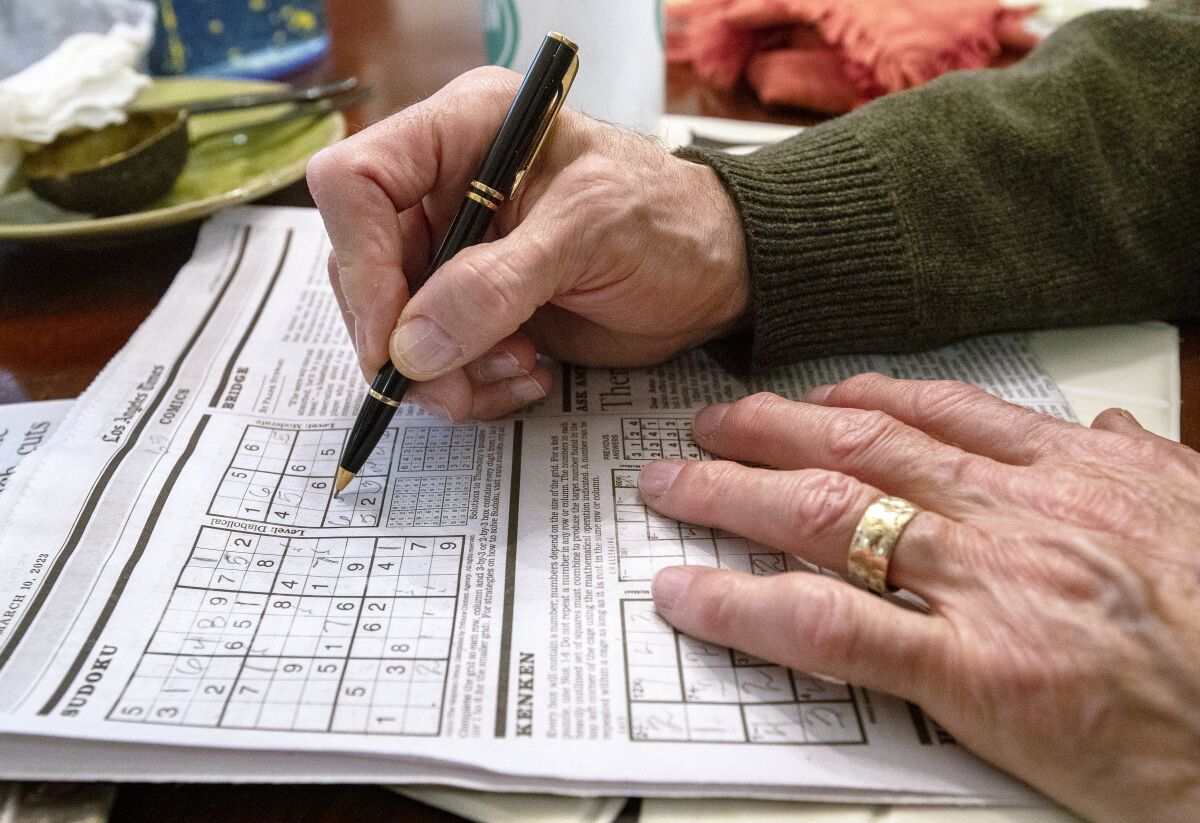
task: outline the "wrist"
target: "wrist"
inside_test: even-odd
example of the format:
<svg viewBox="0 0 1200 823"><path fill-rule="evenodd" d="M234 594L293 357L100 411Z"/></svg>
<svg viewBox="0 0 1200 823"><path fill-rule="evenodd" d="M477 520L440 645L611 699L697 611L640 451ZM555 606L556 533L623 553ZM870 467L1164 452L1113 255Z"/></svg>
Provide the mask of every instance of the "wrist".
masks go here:
<svg viewBox="0 0 1200 823"><path fill-rule="evenodd" d="M844 118L810 129L790 140L745 156L695 149L682 149L680 156L711 167L735 205L744 233L750 296L754 364L763 368L819 355L910 349L915 329L919 328L912 271L890 190L877 158L860 142L853 123ZM870 305L870 323L864 323L863 307Z"/></svg>
<svg viewBox="0 0 1200 823"><path fill-rule="evenodd" d="M680 207L697 220L699 270L705 281L720 284L713 292L714 302L710 316L712 329L705 337L705 341L747 328L751 325L751 298L745 234L740 216L733 200L712 168L686 159L681 164L683 174L689 183L682 189L688 193Z"/></svg>

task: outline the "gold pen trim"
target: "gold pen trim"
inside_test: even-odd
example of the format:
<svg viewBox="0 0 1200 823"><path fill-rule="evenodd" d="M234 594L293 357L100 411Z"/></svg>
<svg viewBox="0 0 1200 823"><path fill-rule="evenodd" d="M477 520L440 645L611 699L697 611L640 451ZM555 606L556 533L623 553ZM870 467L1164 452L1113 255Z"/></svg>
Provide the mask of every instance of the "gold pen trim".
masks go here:
<svg viewBox="0 0 1200 823"><path fill-rule="evenodd" d="M368 393L370 396L390 406L397 408L401 405L399 401L390 398L374 390L369 388Z"/></svg>
<svg viewBox="0 0 1200 823"><path fill-rule="evenodd" d="M552 102L544 116L535 139L534 147L515 176L513 184L508 196L512 198L518 190L547 139L552 125L573 83L579 67L578 47L566 37L556 32L549 32L547 36L560 42L572 49L575 53Z"/></svg>
<svg viewBox="0 0 1200 823"><path fill-rule="evenodd" d="M474 191L468 191L466 197L485 206L494 212L498 211L498 206L493 202L485 198L476 192Z"/></svg>
<svg viewBox="0 0 1200 823"><path fill-rule="evenodd" d="M560 42L572 49L578 52L578 45L575 43L564 35L558 32L550 31L547 36Z"/></svg>
<svg viewBox="0 0 1200 823"><path fill-rule="evenodd" d="M471 187L484 194L494 198L498 205L505 200L505 196L500 192L477 180L471 181Z"/></svg>

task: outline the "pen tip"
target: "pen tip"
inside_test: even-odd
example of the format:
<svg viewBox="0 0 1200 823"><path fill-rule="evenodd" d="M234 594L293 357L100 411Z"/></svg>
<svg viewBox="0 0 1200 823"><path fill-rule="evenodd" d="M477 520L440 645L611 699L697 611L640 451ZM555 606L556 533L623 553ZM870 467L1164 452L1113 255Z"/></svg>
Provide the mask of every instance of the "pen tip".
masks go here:
<svg viewBox="0 0 1200 823"><path fill-rule="evenodd" d="M343 468L338 467L335 479L335 493L340 494L345 488L354 478L355 474L348 471Z"/></svg>

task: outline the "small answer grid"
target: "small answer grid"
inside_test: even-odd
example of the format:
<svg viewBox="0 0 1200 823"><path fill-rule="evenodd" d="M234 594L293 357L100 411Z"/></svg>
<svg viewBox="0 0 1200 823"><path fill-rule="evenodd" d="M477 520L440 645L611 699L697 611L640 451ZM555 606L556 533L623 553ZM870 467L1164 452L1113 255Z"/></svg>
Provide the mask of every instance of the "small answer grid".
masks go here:
<svg viewBox="0 0 1200 823"><path fill-rule="evenodd" d="M407 427L404 431L400 446L400 455L397 466L399 472L450 471L472 472L474 468L477 426L451 426Z"/></svg>
<svg viewBox="0 0 1200 823"><path fill-rule="evenodd" d="M704 459L707 455L691 440L691 421L687 418L668 418L636 417L622 419L622 453L625 460L650 460L664 458Z"/></svg>
<svg viewBox="0 0 1200 823"><path fill-rule="evenodd" d="M387 520L387 527L436 526L459 526L467 524L472 476L468 475L441 476L400 477L395 483Z"/></svg>
<svg viewBox="0 0 1200 823"><path fill-rule="evenodd" d="M699 565L743 571L763 575L771 575L788 570L787 559L784 553L766 548L747 539L718 529L683 523L648 510L637 496L637 470L615 469L612 473L619 579L624 581L649 580L662 568L673 565Z"/></svg>
<svg viewBox="0 0 1200 823"><path fill-rule="evenodd" d="M388 429L360 471L354 484L340 495L333 495L333 481L348 429L332 429L303 431L248 425L209 507L209 514L259 522L304 527L372 527L378 525L396 436L395 429Z"/></svg>
<svg viewBox="0 0 1200 823"><path fill-rule="evenodd" d="M409 735L439 735L448 661L454 628L463 536L290 539L204 527L175 585L169 601L133 675L107 717L117 721L244 729Z"/></svg>
<svg viewBox="0 0 1200 823"><path fill-rule="evenodd" d="M853 690L845 686L786 669L742 653L691 638L674 630L657 615L652 600L622 599L621 604L624 640L630 739L637 741L781 744L865 744L866 737Z"/></svg>

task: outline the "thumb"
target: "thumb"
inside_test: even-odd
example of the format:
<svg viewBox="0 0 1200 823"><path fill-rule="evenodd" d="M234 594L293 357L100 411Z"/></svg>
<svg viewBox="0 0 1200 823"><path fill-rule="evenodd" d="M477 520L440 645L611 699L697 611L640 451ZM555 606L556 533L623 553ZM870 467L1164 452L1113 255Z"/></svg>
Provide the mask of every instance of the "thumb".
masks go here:
<svg viewBox="0 0 1200 823"><path fill-rule="evenodd" d="M546 233L535 230L526 220L516 231L498 240L466 248L437 270L406 305L390 338L390 355L399 370L415 380L428 380L473 361L513 333L541 306L556 294L562 277L552 242L546 242Z"/></svg>

